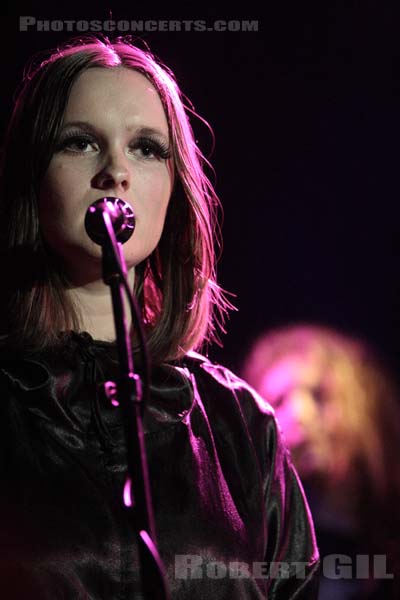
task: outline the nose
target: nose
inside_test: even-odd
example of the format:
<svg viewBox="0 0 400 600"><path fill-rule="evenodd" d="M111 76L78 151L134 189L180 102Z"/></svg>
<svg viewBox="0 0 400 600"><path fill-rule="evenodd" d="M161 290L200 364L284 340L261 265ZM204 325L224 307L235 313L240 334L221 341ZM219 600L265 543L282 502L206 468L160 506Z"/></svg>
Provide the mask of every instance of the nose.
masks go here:
<svg viewBox="0 0 400 600"><path fill-rule="evenodd" d="M290 398L293 414L299 424L308 427L312 427L317 426L318 418L318 407L311 391L302 389L293 390Z"/></svg>
<svg viewBox="0 0 400 600"><path fill-rule="evenodd" d="M131 182L131 175L130 170L127 164L127 159L123 152L118 152L116 151L109 154L100 169L92 179L92 187L105 191L119 191L121 190L125 192L129 189Z"/></svg>

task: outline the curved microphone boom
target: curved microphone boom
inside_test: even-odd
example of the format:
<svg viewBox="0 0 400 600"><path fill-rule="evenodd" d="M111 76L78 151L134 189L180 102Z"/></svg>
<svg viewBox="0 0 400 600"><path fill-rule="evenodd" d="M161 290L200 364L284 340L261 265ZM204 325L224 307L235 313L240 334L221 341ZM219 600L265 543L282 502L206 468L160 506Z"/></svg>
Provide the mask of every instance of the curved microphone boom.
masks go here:
<svg viewBox="0 0 400 600"><path fill-rule="evenodd" d="M111 221L117 241L123 244L131 237L135 228L135 217L134 212L130 204L120 198L112 197L105 197L97 200L88 207L85 218L85 229L92 241L99 245L104 245L108 239L108 232L103 217L103 213L107 212Z"/></svg>

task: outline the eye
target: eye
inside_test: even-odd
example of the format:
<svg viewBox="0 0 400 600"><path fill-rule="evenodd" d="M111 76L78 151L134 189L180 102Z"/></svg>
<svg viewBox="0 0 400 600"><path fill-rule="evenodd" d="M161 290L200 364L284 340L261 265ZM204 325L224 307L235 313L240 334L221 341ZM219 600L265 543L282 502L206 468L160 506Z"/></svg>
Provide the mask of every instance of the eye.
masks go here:
<svg viewBox="0 0 400 600"><path fill-rule="evenodd" d="M61 141L57 148L57 151L65 151L79 153L86 153L98 150L98 145L94 138L90 136L84 135L71 135L61 140Z"/></svg>
<svg viewBox="0 0 400 600"><path fill-rule="evenodd" d="M139 157L145 160L167 160L171 155L169 147L165 142L157 140L152 138L147 137L145 138L140 138L134 141L131 145L131 150L132 150L139 155Z"/></svg>
<svg viewBox="0 0 400 600"><path fill-rule="evenodd" d="M311 392L316 402L320 405L321 405L325 403L327 399L327 395L326 390L320 385L312 388Z"/></svg>
<svg viewBox="0 0 400 600"><path fill-rule="evenodd" d="M274 408L277 409L281 407L283 405L287 398L287 395L284 393L282 393L274 399L272 399L270 400Z"/></svg>

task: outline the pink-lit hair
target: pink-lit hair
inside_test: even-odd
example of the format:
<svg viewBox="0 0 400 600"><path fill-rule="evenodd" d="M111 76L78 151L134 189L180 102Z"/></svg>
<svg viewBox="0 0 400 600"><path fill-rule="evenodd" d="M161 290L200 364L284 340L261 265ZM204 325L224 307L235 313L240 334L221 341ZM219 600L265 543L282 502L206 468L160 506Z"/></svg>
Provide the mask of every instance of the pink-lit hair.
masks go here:
<svg viewBox="0 0 400 600"><path fill-rule="evenodd" d="M398 468L398 458L400 451L400 394L397 381L372 346L362 340L327 327L308 323L285 326L266 332L256 339L243 365L242 374L255 389L262 393L262 382L268 371L282 359L299 358L315 368L323 387L324 402L334 404L340 416L331 446L334 452L331 469L321 474L320 483L328 494L335 489L346 489L348 501L356 506L359 518L367 523L374 535L380 536L380 525L385 516L390 520L390 510L397 508L400 497L400 472ZM375 515L372 524L370 508ZM332 435L327 430L323 435Z"/></svg>
<svg viewBox="0 0 400 600"><path fill-rule="evenodd" d="M208 163L196 144L188 116L190 108L184 106L181 93L171 72L150 53L132 44L128 38L118 38L113 41L90 36L60 47L38 66L32 66L27 70L8 129L2 166L1 199L2 214L1 243L9 265L17 264L35 256L36 260L22 285L19 279L13 282L4 298L2 333L7 343L36 348L54 343L59 331L67 329L79 330L79 312L68 299L65 290L67 283L57 261L41 238L37 207L38 190L55 148L71 87L81 73L95 66L110 69L125 67L139 72L148 78L158 92L168 121L175 175L175 182L161 239L158 246L151 256L136 268L135 289L147 328L149 347L154 362L180 358L190 349L199 348L203 342L213 340L229 305L216 281L214 241L219 242L217 216L219 201L203 169ZM10 269L12 282L16 266ZM20 153L22 143L24 148L23 161Z"/></svg>

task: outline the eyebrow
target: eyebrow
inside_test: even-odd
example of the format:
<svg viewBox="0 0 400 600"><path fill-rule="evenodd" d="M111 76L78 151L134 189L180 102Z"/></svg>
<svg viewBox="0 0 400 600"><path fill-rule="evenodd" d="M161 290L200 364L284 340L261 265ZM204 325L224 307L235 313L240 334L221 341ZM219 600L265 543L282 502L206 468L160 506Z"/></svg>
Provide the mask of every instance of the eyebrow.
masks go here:
<svg viewBox="0 0 400 600"><path fill-rule="evenodd" d="M96 127L89 122L85 121L71 121L65 123L62 128L62 131L75 127L80 129L86 132L94 134L97 132ZM164 132L157 128L146 126L140 126L135 130L135 134L142 136L156 136L161 137L168 140L168 136ZM127 131L131 131L135 128L131 126L132 127L127 127Z"/></svg>

